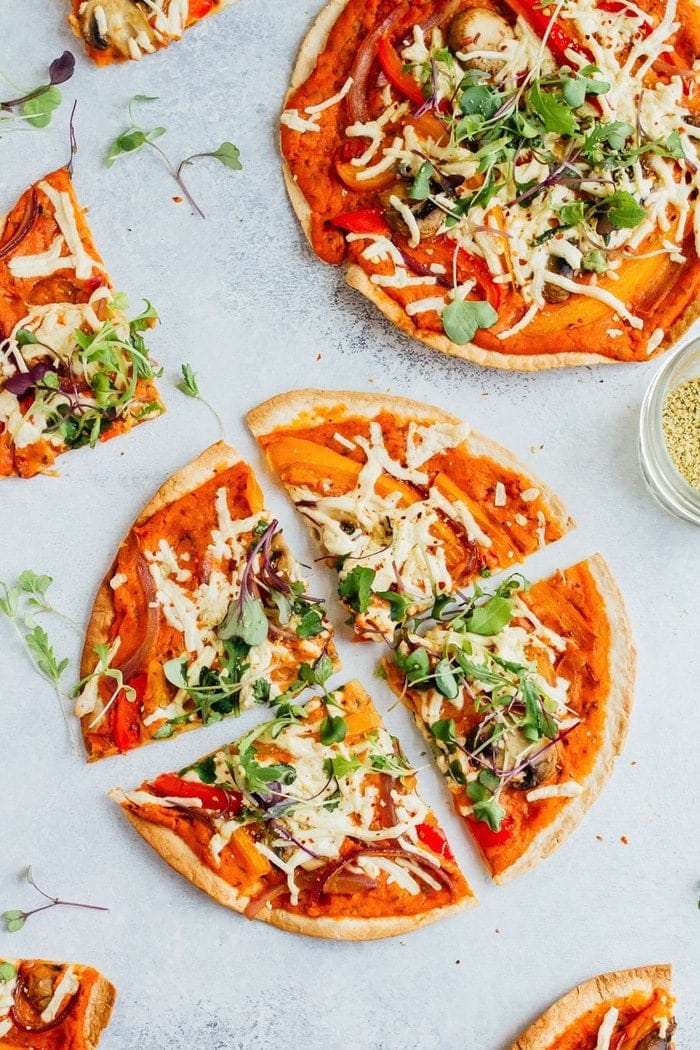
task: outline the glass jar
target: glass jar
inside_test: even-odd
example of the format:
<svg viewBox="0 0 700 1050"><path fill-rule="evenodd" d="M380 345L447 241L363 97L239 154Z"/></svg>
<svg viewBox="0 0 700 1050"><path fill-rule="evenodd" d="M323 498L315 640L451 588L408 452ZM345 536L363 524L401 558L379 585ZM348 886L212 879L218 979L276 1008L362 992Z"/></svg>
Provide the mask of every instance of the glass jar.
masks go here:
<svg viewBox="0 0 700 1050"><path fill-rule="evenodd" d="M667 395L685 381L700 376L700 337L697 337L671 354L657 373L647 391L641 408L639 439L639 454L642 473L649 489L660 505L677 517L696 524L700 524L700 491L689 484L674 464L667 447L662 422L662 413Z"/></svg>

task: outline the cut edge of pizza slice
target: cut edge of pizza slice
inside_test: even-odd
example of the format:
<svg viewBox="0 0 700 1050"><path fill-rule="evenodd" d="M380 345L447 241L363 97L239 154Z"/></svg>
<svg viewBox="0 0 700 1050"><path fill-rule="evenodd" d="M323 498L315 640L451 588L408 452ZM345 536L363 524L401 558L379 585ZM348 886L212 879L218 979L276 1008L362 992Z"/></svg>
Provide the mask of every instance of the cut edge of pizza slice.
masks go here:
<svg viewBox="0 0 700 1050"><path fill-rule="evenodd" d="M69 964L37 959L0 959L0 1046L26 1046L27 1032L31 1033L34 1050L58 1047L57 1036L60 1032L60 1046L76 1050L95 1050L103 1031L109 1022L117 994L114 985L95 968L79 964ZM13 1036L17 1036L18 1042L13 1042Z"/></svg>
<svg viewBox="0 0 700 1050"><path fill-rule="evenodd" d="M148 5L137 4L130 0L72 0L72 12L68 17L68 22L76 37L83 41L88 56L99 66L131 60L138 61L144 56L166 47L183 36L184 32L211 15L233 4L237 0L149 0Z"/></svg>
<svg viewBox="0 0 700 1050"><path fill-rule="evenodd" d="M455 806L497 884L528 871L563 843L599 795L624 744L633 695L636 653L622 596L605 561L598 555L529 586L518 573L487 593L480 589L403 628L392 654L383 663L389 684L410 710L433 751Z"/></svg>
<svg viewBox="0 0 700 1050"><path fill-rule="evenodd" d="M149 302L139 316L129 320L125 295L116 293L95 245L66 167L45 176L28 189L0 223L0 477L18 476L29 477L49 469L59 454L109 439L165 411L153 382L158 373L150 359L142 335L158 318Z"/></svg>
<svg viewBox="0 0 700 1050"><path fill-rule="evenodd" d="M608 1050L619 1045L631 1050L673 1050L675 1023L673 1015L674 998L671 993L672 970L670 964L659 964L598 975L580 984L556 1002L519 1036L510 1050L597 1050Z"/></svg>
<svg viewBox="0 0 700 1050"><path fill-rule="evenodd" d="M224 906L293 933L342 940L367 940L399 935L455 913L476 901L453 857L444 832L415 789L415 773L362 686L356 680L310 699L302 706L287 703L277 708L277 717L257 727L241 739L174 774L165 774L129 793L118 788L111 793L141 836L177 871Z"/></svg>
<svg viewBox="0 0 700 1050"><path fill-rule="evenodd" d="M159 489L132 525L97 592L83 648L75 714L79 717L89 761L104 757L240 713L241 709L270 701L291 686L302 669L322 662L332 670L339 662L322 599L310 595L299 565L293 557L273 516L268 511L253 471L236 450L221 440L173 475Z"/></svg>
<svg viewBox="0 0 700 1050"><path fill-rule="evenodd" d="M271 469L286 488L324 554L339 570L338 591L360 639L391 640L396 625L413 609L429 607L438 596L452 592L478 577L515 565L536 550L562 537L574 524L556 494L512 454L488 438L469 429L459 418L438 408L401 397L357 392L304 389L280 394L247 413L248 425L266 454Z"/></svg>

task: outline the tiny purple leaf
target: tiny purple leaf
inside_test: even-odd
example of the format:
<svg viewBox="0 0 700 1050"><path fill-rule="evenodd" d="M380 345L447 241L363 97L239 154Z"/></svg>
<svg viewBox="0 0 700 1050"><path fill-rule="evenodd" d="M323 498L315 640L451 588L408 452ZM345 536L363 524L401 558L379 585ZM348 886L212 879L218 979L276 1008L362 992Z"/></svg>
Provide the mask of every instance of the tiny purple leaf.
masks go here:
<svg viewBox="0 0 700 1050"><path fill-rule="evenodd" d="M75 59L71 51L65 50L61 56L53 61L49 68L50 81L51 85L56 85L63 84L71 78L74 72L75 64Z"/></svg>
<svg viewBox="0 0 700 1050"><path fill-rule="evenodd" d="M7 380L5 384L5 389L16 396L20 397L27 393L31 388L37 385L51 369L47 363L43 362L39 362L31 368L26 373L18 373Z"/></svg>

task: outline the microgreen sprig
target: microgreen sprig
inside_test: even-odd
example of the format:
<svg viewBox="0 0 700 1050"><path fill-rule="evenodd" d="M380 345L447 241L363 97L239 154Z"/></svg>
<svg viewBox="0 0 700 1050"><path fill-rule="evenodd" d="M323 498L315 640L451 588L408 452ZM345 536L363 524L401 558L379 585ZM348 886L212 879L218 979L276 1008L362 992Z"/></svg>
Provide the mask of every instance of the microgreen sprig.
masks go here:
<svg viewBox="0 0 700 1050"><path fill-rule="evenodd" d="M66 50L61 56L53 61L49 67L49 82L17 97L0 103L0 111L13 114L16 109L21 109L21 115L28 123L40 128L47 126L55 109L61 104L62 97L56 86L64 83L72 77L75 65L75 59L72 53Z"/></svg>
<svg viewBox="0 0 700 1050"><path fill-rule="evenodd" d="M108 911L108 907L65 900L52 896L41 889L34 880L31 866L28 866L25 873L26 882L31 886L43 897L50 902L28 911L17 909L5 911L2 915L6 931L10 933L17 932L22 929L30 916L57 906L66 906L98 911Z"/></svg>
<svg viewBox="0 0 700 1050"><path fill-rule="evenodd" d="M16 586L12 587L0 580L0 611L9 619L38 672L53 686L60 695L59 682L69 662L68 658L58 659L43 627L36 622L36 616L41 613L50 613L60 617L77 629L77 624L69 617L55 609L46 599L46 592L53 581L51 577L37 574L31 570L25 570L20 574Z"/></svg>
<svg viewBox="0 0 700 1050"><path fill-rule="evenodd" d="M176 166L162 149L157 145L156 140L166 134L167 129L161 125L146 132L135 120L132 109L133 103L147 103L157 101L156 96L134 95L128 103L129 125L110 145L105 160L106 167L111 167L120 156L133 153L146 146L157 152L192 208L200 217L205 218L204 213L190 192L182 176L183 169L198 159L210 157L215 159L231 170L242 170L238 148L230 142L225 141L215 150L197 152L185 158Z"/></svg>
<svg viewBox="0 0 700 1050"><path fill-rule="evenodd" d="M201 393L198 384L196 374L188 363L183 363L181 366L182 377L176 385L177 389L187 396L201 401L211 412L217 420L219 426L222 439L225 437L225 428L221 417L217 411L213 406Z"/></svg>

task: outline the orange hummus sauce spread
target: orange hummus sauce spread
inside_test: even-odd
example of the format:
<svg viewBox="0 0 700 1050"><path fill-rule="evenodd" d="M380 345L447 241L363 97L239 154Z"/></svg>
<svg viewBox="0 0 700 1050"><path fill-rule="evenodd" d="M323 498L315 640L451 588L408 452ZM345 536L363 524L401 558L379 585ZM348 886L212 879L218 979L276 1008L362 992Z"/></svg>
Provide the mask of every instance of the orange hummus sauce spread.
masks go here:
<svg viewBox="0 0 700 1050"><path fill-rule="evenodd" d="M528 489L519 475L487 457L470 454L467 444L433 456L420 469L429 475L429 484L423 487L382 476L405 495L406 503L429 499L429 490L435 483L449 499L463 501L492 542L488 549L469 540L461 526L441 514L442 528L436 539L444 545L447 567L457 587L469 582L483 569L502 568L520 561L539 547L560 538L564 530L552 519L543 495L532 490L533 499L522 500L521 492ZM338 409L328 408L328 422L277 430L259 439L284 484L292 486L304 485L324 496L343 494L354 487L358 471L356 464L364 464L366 457L362 448L351 449L337 440L337 434L348 440L369 435L370 419L344 415ZM405 464L408 422L388 412L383 412L375 418L381 426L384 444L390 457ZM505 505L496 505L496 486L499 481L505 488Z"/></svg>
<svg viewBox="0 0 700 1050"><path fill-rule="evenodd" d="M0 1046L33 1050L66 1050L71 1047L80 1050L87 1046L84 1036L86 1012L92 990L99 976L96 970L89 967L80 967L78 975L80 984L78 989L62 1008L60 1007L53 1023L41 1022L41 1010L47 1006L43 998L37 1003L30 997L34 981L51 979L54 990L68 967L37 960L30 960L19 963L17 989L25 989L19 994L15 992L15 1009L18 1021L24 1021L25 1025L14 1023L7 1033L0 1038Z"/></svg>
<svg viewBox="0 0 700 1050"><path fill-rule="evenodd" d="M614 1007L620 1012L610 1043L610 1050L636 1050L641 1040L647 1035L658 1030L658 1022L664 1018L672 1019L673 999L664 992L656 991L650 998L642 993L613 1000L597 1006L581 1017L549 1046L546 1050L595 1050L598 1032L607 1012Z"/></svg>

